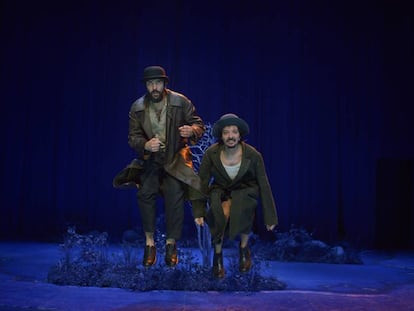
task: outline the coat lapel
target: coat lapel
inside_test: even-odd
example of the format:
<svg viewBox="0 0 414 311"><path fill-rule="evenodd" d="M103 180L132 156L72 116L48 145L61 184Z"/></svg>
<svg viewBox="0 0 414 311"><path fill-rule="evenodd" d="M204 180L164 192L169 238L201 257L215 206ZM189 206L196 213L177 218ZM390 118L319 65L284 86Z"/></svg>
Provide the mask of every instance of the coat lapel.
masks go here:
<svg viewBox="0 0 414 311"><path fill-rule="evenodd" d="M145 109L144 116L143 124L143 128L145 132L150 139L154 136L152 129L150 118L149 114L148 109Z"/></svg>
<svg viewBox="0 0 414 311"><path fill-rule="evenodd" d="M223 147L220 145L218 145L214 157L212 157L212 160L216 168L220 168L218 170L222 177L230 182L231 180L225 170L224 167L221 162L220 157L221 152Z"/></svg>

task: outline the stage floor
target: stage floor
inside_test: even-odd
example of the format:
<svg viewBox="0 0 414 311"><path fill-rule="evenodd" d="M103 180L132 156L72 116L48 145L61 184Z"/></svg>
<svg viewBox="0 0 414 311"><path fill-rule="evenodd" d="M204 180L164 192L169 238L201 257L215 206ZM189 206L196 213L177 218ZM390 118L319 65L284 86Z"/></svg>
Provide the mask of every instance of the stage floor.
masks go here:
<svg viewBox="0 0 414 311"><path fill-rule="evenodd" d="M40 243L4 242L0 243L0 311L32 311L37 310L88 311L177 310L261 310L304 310L308 311L317 310L399 310L414 310L414 253L400 252L387 253L374 251L366 251L362 253L363 265L348 265L305 263L270 262L262 272L288 284L286 290L248 293L244 292L201 292L167 291L136 292L115 288L102 288L52 285L46 282L48 271L63 256L57 244Z"/></svg>

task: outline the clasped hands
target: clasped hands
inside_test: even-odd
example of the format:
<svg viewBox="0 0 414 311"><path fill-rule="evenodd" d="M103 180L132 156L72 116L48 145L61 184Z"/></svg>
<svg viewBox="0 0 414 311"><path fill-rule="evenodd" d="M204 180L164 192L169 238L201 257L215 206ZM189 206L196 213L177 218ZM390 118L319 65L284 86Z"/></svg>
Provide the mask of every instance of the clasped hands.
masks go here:
<svg viewBox="0 0 414 311"><path fill-rule="evenodd" d="M163 144L160 140L158 136L156 136L151 139L145 143L144 148L146 150L152 152L158 152ZM184 125L178 128L181 137L187 138L191 136L192 136L193 132L192 127L188 125Z"/></svg>

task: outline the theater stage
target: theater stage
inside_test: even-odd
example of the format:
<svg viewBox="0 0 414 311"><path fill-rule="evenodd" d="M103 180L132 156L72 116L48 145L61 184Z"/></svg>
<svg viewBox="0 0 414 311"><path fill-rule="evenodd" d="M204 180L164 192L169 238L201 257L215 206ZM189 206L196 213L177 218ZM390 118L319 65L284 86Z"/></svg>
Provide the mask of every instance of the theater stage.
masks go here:
<svg viewBox="0 0 414 311"><path fill-rule="evenodd" d="M283 290L259 292L202 292L168 291L135 292L117 288L104 288L69 286L58 286L46 282L49 269L63 256L57 244L45 243L4 242L0 243L0 311L25 311L42 310L83 311L182 310L308 310L385 310L414 310L414 253L367 251L362 253L363 265L349 265L285 262L269 262L263 270L264 275L272 276L287 284L287 288Z"/></svg>

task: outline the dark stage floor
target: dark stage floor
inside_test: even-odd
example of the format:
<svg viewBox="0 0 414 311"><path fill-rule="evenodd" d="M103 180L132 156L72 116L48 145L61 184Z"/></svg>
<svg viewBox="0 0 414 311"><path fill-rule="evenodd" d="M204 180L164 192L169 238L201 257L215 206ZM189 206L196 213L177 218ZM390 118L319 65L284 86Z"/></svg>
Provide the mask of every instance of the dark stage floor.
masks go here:
<svg viewBox="0 0 414 311"><path fill-rule="evenodd" d="M57 286L46 282L48 271L62 256L57 244L33 243L14 243L0 242L0 311L62 310L85 311L96 310L100 311L161 310L305 310L400 310L414 310L414 254L402 252L384 253L372 251L365 251L362 256L364 265L346 265L302 263L270 262L261 272L272 276L287 284L287 290L246 293L164 291L135 292L114 288L104 288L65 286Z"/></svg>

